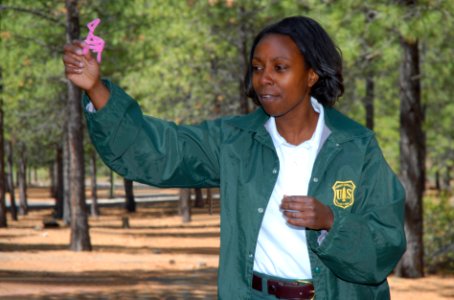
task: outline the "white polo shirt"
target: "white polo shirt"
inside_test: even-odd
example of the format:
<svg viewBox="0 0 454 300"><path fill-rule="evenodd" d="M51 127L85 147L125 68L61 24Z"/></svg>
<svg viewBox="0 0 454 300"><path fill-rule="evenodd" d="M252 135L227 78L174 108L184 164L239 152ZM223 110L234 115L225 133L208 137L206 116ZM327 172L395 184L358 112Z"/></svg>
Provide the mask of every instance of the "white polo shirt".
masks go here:
<svg viewBox="0 0 454 300"><path fill-rule="evenodd" d="M286 223L285 217L280 209L280 205L284 195L307 195L313 166L319 150L331 131L325 126L323 106L315 98L311 98L312 106L319 116L315 131L310 139L296 146L288 143L278 132L274 117L272 117L265 123L265 127L271 136L280 162L280 171L273 191L266 209L259 233L254 262L254 271L278 277L293 279L311 279L312 275L307 245L305 228L292 226Z"/></svg>

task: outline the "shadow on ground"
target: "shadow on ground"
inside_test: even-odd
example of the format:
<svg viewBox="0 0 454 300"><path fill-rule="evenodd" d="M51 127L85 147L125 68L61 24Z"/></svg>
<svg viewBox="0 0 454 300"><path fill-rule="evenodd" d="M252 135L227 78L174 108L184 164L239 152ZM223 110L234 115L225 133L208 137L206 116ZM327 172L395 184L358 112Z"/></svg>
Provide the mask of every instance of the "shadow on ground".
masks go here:
<svg viewBox="0 0 454 300"><path fill-rule="evenodd" d="M38 286L45 291L46 286L52 287L49 293L41 291L39 295L35 293L24 293L19 295L0 297L0 299L29 299L34 300L43 299L164 299L168 300L175 299L216 299L216 284L217 270L213 268L184 271L157 271L145 272L141 271L115 272L94 272L72 273L38 272L0 271L0 283L13 285L18 284L26 284L30 286ZM58 293L59 288L66 291Z"/></svg>
<svg viewBox="0 0 454 300"><path fill-rule="evenodd" d="M183 245L180 247L151 247L145 246L132 248L127 246L109 245L103 245L101 246L93 246L93 252L100 252L122 253L129 254L144 254L148 253L159 254L176 254L199 255L219 255L219 247L190 247ZM60 244L61 245L49 244L16 244L0 243L0 252L31 252L29 253L47 251L61 251L68 250L68 245Z"/></svg>

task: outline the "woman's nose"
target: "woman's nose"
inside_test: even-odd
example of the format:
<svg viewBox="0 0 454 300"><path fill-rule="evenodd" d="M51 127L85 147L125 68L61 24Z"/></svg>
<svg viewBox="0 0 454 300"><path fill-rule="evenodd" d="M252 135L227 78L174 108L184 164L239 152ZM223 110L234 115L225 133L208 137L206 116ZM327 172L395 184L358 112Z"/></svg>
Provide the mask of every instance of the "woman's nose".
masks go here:
<svg viewBox="0 0 454 300"><path fill-rule="evenodd" d="M271 72L266 67L263 71L262 75L261 73L260 83L263 85L273 85L274 82L273 79Z"/></svg>

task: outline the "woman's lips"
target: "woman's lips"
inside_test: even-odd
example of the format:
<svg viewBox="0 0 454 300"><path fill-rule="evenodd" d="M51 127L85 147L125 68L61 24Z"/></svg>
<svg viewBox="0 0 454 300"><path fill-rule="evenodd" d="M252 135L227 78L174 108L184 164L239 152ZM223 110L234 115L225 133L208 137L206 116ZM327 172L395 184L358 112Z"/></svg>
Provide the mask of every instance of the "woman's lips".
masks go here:
<svg viewBox="0 0 454 300"><path fill-rule="evenodd" d="M278 95L270 94L260 94L259 97L260 100L263 101L273 101L278 99L276 98L280 98L279 97Z"/></svg>

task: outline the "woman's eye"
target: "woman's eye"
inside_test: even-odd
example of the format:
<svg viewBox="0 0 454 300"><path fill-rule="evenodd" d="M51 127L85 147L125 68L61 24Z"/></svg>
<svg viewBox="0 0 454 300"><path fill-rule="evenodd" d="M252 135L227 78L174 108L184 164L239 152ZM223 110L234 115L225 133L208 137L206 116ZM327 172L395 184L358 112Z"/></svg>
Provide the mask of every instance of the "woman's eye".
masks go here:
<svg viewBox="0 0 454 300"><path fill-rule="evenodd" d="M288 69L289 68L285 65L276 65L275 68L276 71L281 72L282 72Z"/></svg>
<svg viewBox="0 0 454 300"><path fill-rule="evenodd" d="M253 72L258 72L262 70L263 68L261 66L253 65L252 68Z"/></svg>

